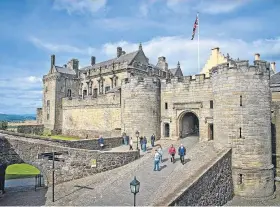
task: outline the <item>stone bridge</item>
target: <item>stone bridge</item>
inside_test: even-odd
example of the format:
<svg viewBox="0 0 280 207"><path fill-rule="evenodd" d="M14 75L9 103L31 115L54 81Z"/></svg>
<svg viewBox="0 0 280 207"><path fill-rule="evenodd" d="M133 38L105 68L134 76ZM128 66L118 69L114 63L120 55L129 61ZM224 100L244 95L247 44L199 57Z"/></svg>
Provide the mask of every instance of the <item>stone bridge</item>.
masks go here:
<svg viewBox="0 0 280 207"><path fill-rule="evenodd" d="M36 167L40 170L45 180L45 184L49 186L52 174L52 161L45 159L38 159L38 154L42 153L62 151L67 151L68 155L61 155L56 157L64 158L64 162L55 161L55 183L60 183L71 180L80 178L119 167L131 162L139 158L139 152L137 151L118 152L111 149L102 151L89 149L96 145L90 145L91 142L96 142L96 140L72 141L68 141L56 142L49 140L36 139L29 137L24 137L14 133L4 134L2 130L2 134L0 131L0 163L5 163L9 165L21 163L27 163ZM106 145L106 138L105 143Z"/></svg>

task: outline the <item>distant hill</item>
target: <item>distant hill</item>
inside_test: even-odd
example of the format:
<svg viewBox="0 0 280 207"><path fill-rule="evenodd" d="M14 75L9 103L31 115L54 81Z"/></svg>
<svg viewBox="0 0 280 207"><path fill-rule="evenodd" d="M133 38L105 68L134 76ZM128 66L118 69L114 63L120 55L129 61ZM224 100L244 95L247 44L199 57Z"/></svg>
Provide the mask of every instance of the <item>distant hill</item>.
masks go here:
<svg viewBox="0 0 280 207"><path fill-rule="evenodd" d="M32 114L14 115L16 114L0 114L0 121L16 122L19 122L27 120L36 120L36 115Z"/></svg>

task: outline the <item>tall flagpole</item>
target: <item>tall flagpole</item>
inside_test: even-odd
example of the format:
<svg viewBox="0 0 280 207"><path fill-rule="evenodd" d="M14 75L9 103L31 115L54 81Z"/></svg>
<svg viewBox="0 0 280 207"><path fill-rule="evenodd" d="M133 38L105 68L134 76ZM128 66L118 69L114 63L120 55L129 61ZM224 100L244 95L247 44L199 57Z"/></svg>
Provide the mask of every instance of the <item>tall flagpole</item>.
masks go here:
<svg viewBox="0 0 280 207"><path fill-rule="evenodd" d="M200 24L199 15L199 11L197 14L197 21L198 25L197 23L198 29L198 34L197 32L198 38L198 75L200 72L200 55L199 40L199 36Z"/></svg>

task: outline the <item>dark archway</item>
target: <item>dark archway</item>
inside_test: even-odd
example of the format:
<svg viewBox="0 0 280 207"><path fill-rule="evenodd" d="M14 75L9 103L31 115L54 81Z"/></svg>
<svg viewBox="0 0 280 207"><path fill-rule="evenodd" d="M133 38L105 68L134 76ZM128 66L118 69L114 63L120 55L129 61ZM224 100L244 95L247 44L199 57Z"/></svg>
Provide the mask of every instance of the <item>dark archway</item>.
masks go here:
<svg viewBox="0 0 280 207"><path fill-rule="evenodd" d="M165 137L169 137L170 135L170 127L169 123L165 123L164 126L164 135Z"/></svg>
<svg viewBox="0 0 280 207"><path fill-rule="evenodd" d="M195 113L190 112L186 112L186 113L182 115L179 124L180 127L179 128L180 138L184 138L185 137L194 135L197 136L199 135L199 120Z"/></svg>

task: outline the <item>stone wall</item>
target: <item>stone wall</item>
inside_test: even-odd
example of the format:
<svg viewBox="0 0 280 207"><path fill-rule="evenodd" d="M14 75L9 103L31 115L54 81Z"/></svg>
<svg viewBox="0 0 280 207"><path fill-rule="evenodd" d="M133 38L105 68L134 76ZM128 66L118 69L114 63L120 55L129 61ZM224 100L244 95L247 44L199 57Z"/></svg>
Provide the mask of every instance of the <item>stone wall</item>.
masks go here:
<svg viewBox="0 0 280 207"><path fill-rule="evenodd" d="M38 154L48 152L65 151L69 154L57 156L66 160L63 162L55 162L55 183L59 183L84 177L90 175L122 166L137 159L140 156L138 151L119 152L90 150L73 148L60 146L53 142L42 140L0 134L0 144L1 148L0 155L0 163L6 163L9 165L19 163L28 163L38 168L44 176L47 186L50 182L52 177L52 161L44 159L38 159Z"/></svg>
<svg viewBox="0 0 280 207"><path fill-rule="evenodd" d="M37 108L36 115L36 120L37 124L43 124L42 118L43 120L42 113L42 108Z"/></svg>
<svg viewBox="0 0 280 207"><path fill-rule="evenodd" d="M42 135L44 130L44 125L21 125L17 126L17 131L18 133L29 134Z"/></svg>
<svg viewBox="0 0 280 207"><path fill-rule="evenodd" d="M84 138L95 138L100 136L106 137L121 136L121 122L120 97L119 92L115 93L110 93L98 96L98 98L91 98L87 99L73 98L72 100L66 99L68 98L63 99L63 122L62 133L66 135L77 136Z"/></svg>
<svg viewBox="0 0 280 207"><path fill-rule="evenodd" d="M174 78L169 82L164 79L161 83L161 134L163 138L165 134L164 124L168 123L170 127L170 138L174 139L178 139L181 132L181 127L184 117L187 112L191 112L196 115L199 121L199 126L200 140L202 141L209 140L208 129L209 123L213 123L213 111L215 108L214 104L214 109L210 109L210 101L213 100L212 87L212 83L210 78L205 78L204 74L201 75L196 75L194 79L192 76L188 76L181 78L183 79Z"/></svg>
<svg viewBox="0 0 280 207"><path fill-rule="evenodd" d="M168 206L221 206L225 204L233 198L233 185L232 181L231 160L231 150L227 151L220 159L207 169L204 169L204 173L197 175L197 179L193 180L193 183L185 188L180 196L178 196L174 201L170 202Z"/></svg>
<svg viewBox="0 0 280 207"><path fill-rule="evenodd" d="M100 148L98 144L98 139L91 139L71 140L64 140L54 139L46 137L36 136L37 135L28 134L13 132L8 131L0 130L0 133L28 138L33 139L44 140L49 142L55 144L66 147L83 149L94 150L99 150ZM122 145L123 139L122 137L110 137L108 138L104 137L104 147L105 149L110 148L114 148Z"/></svg>

